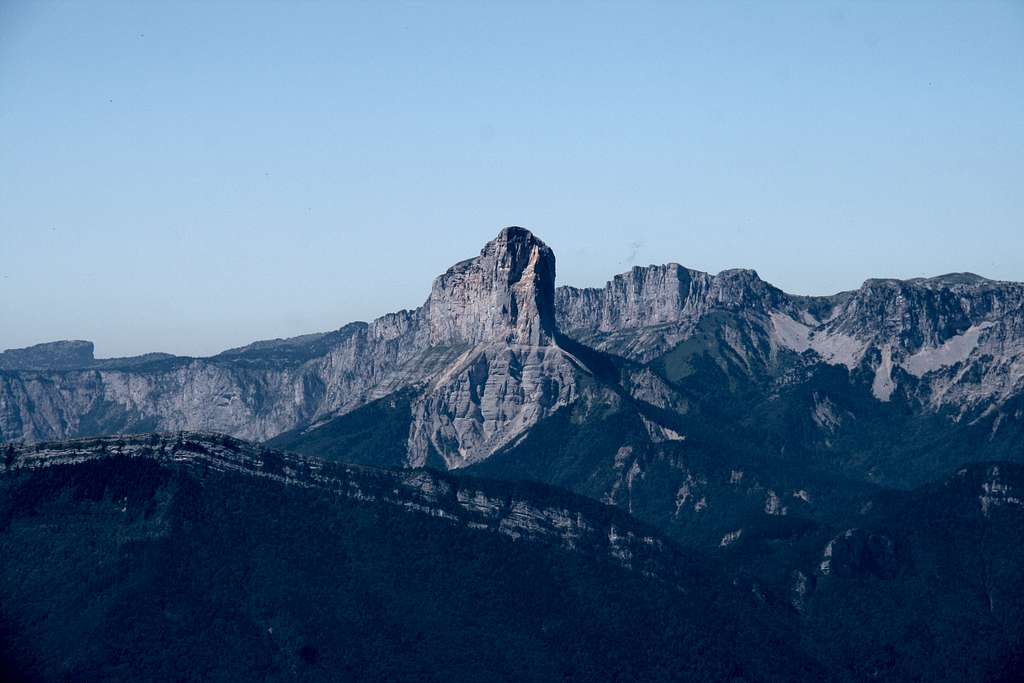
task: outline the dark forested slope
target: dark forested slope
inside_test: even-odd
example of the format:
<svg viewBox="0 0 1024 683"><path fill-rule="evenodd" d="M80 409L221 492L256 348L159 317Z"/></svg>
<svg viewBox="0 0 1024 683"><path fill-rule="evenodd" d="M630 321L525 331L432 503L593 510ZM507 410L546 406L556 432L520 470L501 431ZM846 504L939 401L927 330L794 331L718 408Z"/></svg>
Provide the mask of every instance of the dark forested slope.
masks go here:
<svg viewBox="0 0 1024 683"><path fill-rule="evenodd" d="M698 680L784 680L821 676L824 670L800 653L789 616L722 581L699 556L663 546L678 569L668 580L627 561L629 546L613 545L619 554L596 553L582 536L576 549L553 544L540 535L497 533L442 514L446 505L405 505L418 500L368 482L361 489L370 501L303 484L301 472L288 483L274 476L226 470L214 460L188 460L198 446L216 454L223 444L186 442L181 452L170 444L160 457L117 454L70 459L64 464L10 468L0 476L0 648L7 680ZM549 489L479 483L472 498L483 506L482 490L515 505L508 524L543 522L531 510L563 509L589 526L623 534L641 531L619 512ZM285 457L282 473L295 465Z"/></svg>

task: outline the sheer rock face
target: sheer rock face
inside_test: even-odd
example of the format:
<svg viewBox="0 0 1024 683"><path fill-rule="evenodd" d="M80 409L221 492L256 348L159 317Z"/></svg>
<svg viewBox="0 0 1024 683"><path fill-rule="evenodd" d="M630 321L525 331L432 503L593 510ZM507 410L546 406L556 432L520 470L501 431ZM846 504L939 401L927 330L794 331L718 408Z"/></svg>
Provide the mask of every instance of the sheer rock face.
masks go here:
<svg viewBox="0 0 1024 683"><path fill-rule="evenodd" d="M449 470L478 462L508 443L557 409L571 403L577 396L575 377L578 369L557 346L513 345L497 342L473 349L435 381L414 405L414 418L408 445L410 466L428 465L430 453L438 453Z"/></svg>
<svg viewBox="0 0 1024 683"><path fill-rule="evenodd" d="M737 310L766 313L787 303L787 298L781 291L762 281L754 271L742 269L726 270L716 276L672 264L659 266L635 267L629 272L615 276L603 289L558 288L556 297L559 325L567 331L582 330L595 330L599 332L613 332L624 329L675 323L691 323L713 310Z"/></svg>
<svg viewBox="0 0 1024 683"><path fill-rule="evenodd" d="M615 276L603 289L582 289L561 286L556 292L556 308L560 327L570 335L596 347L640 361L650 360L690 337L703 319L713 312L730 312L745 317L762 317L775 309L792 309L785 294L761 280L755 271L742 269L727 270L715 275L689 269L675 263L661 266L635 267L629 272Z"/></svg>
<svg viewBox="0 0 1024 683"><path fill-rule="evenodd" d="M908 280L868 280L861 288L836 303L828 317L808 331L809 347L833 355L836 361L851 367L867 367L874 373L873 390L879 400L889 400L893 392L902 384L929 408L954 407L962 413L986 403L1001 403L1024 390L1024 286L1017 283L994 282L971 274L955 274L935 278Z"/></svg>
<svg viewBox="0 0 1024 683"><path fill-rule="evenodd" d="M33 441L101 433L127 433L151 430L195 430L216 431L261 441L290 428L357 407L389 386L418 382L457 356L461 349L427 347L417 330L417 312L402 312L367 323L352 324L336 333L327 347L308 357L291 349L286 354L277 346L206 358L161 358L147 363L64 371L0 372L0 441Z"/></svg>
<svg viewBox="0 0 1024 683"><path fill-rule="evenodd" d="M555 331L554 307L555 258L551 249L525 229L512 227L505 229L482 249L480 257L458 263L434 281L431 294L425 307L431 345L464 343L475 344L499 340L514 344L541 345L551 343Z"/></svg>
<svg viewBox="0 0 1024 683"><path fill-rule="evenodd" d="M1020 309L1024 301L1024 287L1015 283L996 282L968 274L958 274L926 279L922 278L910 280L874 279L866 281L862 287L836 303L827 319L822 321L830 334L843 334L863 339L875 339L898 346L902 351L910 353L925 348L934 348L976 324L995 320Z"/></svg>
<svg viewBox="0 0 1024 683"><path fill-rule="evenodd" d="M549 247L522 228L506 228L473 259L459 263L436 280L426 307L432 344L470 343L474 345L434 379L413 406L413 423L408 440L409 464L425 466L436 453L449 469L473 465L575 398L575 375L577 368L555 343L554 294L555 258Z"/></svg>

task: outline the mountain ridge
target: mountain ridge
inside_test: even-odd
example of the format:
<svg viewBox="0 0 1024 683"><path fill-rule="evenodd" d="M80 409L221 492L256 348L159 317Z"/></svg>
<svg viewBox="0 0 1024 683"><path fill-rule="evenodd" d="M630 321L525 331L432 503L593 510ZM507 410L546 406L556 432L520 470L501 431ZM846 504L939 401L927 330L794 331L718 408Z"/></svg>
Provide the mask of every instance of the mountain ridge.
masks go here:
<svg viewBox="0 0 1024 683"><path fill-rule="evenodd" d="M29 445L9 444L0 449L0 476L105 459L141 459L202 471L234 472L301 488L315 489L356 501L381 503L483 531L600 556L621 566L670 583L678 579L678 567L683 564L678 549L654 530L617 508L600 504L592 499L532 482L505 482L454 476L428 469L398 470L336 463L259 446L221 434L180 432L127 436L93 437Z"/></svg>
<svg viewBox="0 0 1024 683"><path fill-rule="evenodd" d="M1010 406L1024 391L1024 284L996 282L962 272L906 281L868 279L861 288L827 297L795 297L765 282L751 269L729 269L713 275L674 264L634 268L611 279L603 288L555 287L555 254L526 228L505 228L473 258L461 261L435 279L425 305L323 333L251 343L205 359L156 356L93 363L86 368L0 370L0 441L32 441L102 433L188 430L217 431L260 442L296 430L309 430L407 387L419 392L409 406L412 421L405 445L408 464L457 468L475 464L517 440L541 421L589 393L589 401L623 391L658 408L683 412L706 400L707 387L725 381L728 393L748 385L767 395L784 391L819 366L844 368L852 391L866 386L876 401L915 412L922 419L949 414L952 421L990 424L994 433L1013 429L1020 417ZM820 394L811 410L822 440L857 414L829 413L840 399ZM709 358L716 367L701 372L703 388L685 376ZM617 369L595 374L588 362ZM566 351L581 344L595 353Z"/></svg>
<svg viewBox="0 0 1024 683"><path fill-rule="evenodd" d="M340 466L273 452L226 437L190 434L96 439L84 442L6 448L0 482L0 675L6 680L324 680L529 681L614 679L627 681L732 680L745 673L765 681L822 676L824 668L796 646L791 618L723 579L697 554L663 542L624 512L538 484L470 481L431 471L391 471ZM315 472L324 486L302 485Z"/></svg>
<svg viewBox="0 0 1024 683"><path fill-rule="evenodd" d="M144 361L162 359L209 360L230 356L239 356L280 347L301 347L312 346L351 327L369 326L378 321L412 314L419 309L412 308L386 313L369 321L352 321L335 330L306 333L294 336L261 339L205 356L195 356L161 352L148 352L131 356L100 358L93 357L94 342L90 341L65 339L40 342L30 346L10 348L0 352L0 369L19 370L86 369L97 364L116 369L118 363L135 364ZM922 276L907 278L866 278L859 288L842 290L832 294L805 295L776 289L796 301L812 301L818 303L846 299L867 286L878 283L934 284L947 287L976 284L980 285L1020 287L1024 285L1023 281L994 279L968 272L955 272L934 276ZM662 264L637 265L612 277L605 286L636 271L650 272L658 270L677 269L712 277L724 274L740 272L750 273L760 279L756 269L738 267L725 269L715 274L670 261ZM51 358L50 349L62 345L90 345L90 350L79 359L68 365ZM42 351L42 362L32 363L17 360L15 356L26 351ZM601 290L605 287L593 286L558 285L555 290L573 290L583 292ZM763 280L768 286L775 286Z"/></svg>
<svg viewBox="0 0 1024 683"><path fill-rule="evenodd" d="M146 644L168 632L210 671L244 669L261 642L274 643L272 660L285 670L341 660L359 647L361 632L326 623L306 594L330 606L332 615L377 613L379 584L401 579L392 598L399 626L371 626L387 647L370 660L408 667L402 633L451 601L421 605L415 577L427 572L430 587L456 577L449 589L475 611L444 627L460 633L494 607L481 598L507 594L519 573L539 583L522 586L497 609L518 624L526 600L528 626L515 625L511 636L561 623L560 608L535 600L575 594L566 577L581 577L585 595L628 592L626 625L597 615L599 631L625 629L643 636L624 652L655 644L663 665L628 664L638 680L676 680L685 670L704 680L791 680L810 676L818 680L1010 680L1024 647L1024 597L1018 579L1024 555L1015 540L1024 514L1024 464L975 462L913 491L880 491L832 527L799 531L791 548L797 564L778 568L775 556L788 537L775 534L767 554L754 529L746 526L721 539L719 560L677 545L621 509L535 483L497 481L423 470L387 470L338 464L280 452L221 435L180 433L98 438L0 448L0 546L17 550L2 566L4 610L0 611L0 649L12 675L34 671L47 680L77 671L76 677L127 680L153 668L180 670L179 657ZM106 634L82 651L56 622ZM645 630L648 618L660 622L670 613L675 648ZM187 633L215 634L226 622L233 626L212 651ZM606 661L588 645L586 659L618 672L622 660ZM589 667L559 675L572 681L603 677ZM345 665L366 673L379 668L362 659ZM300 668L317 681L339 671ZM523 672L514 679L547 680L552 674ZM500 581L484 593L476 573ZM485 560L492 564L461 566L480 552ZM740 652L712 654L736 645L731 638L741 637ZM78 594L75 581L102 588ZM551 652L544 659L562 663L568 654ZM52 600L38 588L52 579ZM421 663L428 655L416 646L411 656ZM68 571L82 574L74 581L56 579ZM455 678L481 679L473 668ZM923 629L913 615L926 615L930 627ZM367 596L350 606L344 595ZM238 595L255 595L255 608ZM67 605L89 606L76 615ZM906 601L924 601L908 612ZM278 667L263 675L283 676Z"/></svg>

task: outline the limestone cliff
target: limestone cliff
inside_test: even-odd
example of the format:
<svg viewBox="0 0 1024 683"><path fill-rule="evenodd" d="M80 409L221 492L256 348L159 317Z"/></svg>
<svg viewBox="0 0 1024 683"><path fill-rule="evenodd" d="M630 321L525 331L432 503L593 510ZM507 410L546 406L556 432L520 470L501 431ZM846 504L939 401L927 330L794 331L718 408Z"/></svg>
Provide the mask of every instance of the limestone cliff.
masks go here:
<svg viewBox="0 0 1024 683"><path fill-rule="evenodd" d="M665 384L663 359L672 352L707 355L770 392L796 381L792 367L846 366L853 382L864 382L877 401L908 400L922 413L952 410L970 422L986 415L995 430L1021 416L1004 406L1024 394L1024 285L990 281L968 273L913 280L869 280L859 289L827 297L789 296L748 270L729 270L713 275L672 264L631 269L599 289L555 288L555 257L551 249L526 229L505 228L473 258L460 262L436 278L424 305L321 334L258 342L204 359L153 354L129 359L94 359L90 342L61 342L0 353L0 441L33 441L84 435L162 430L210 430L261 441L290 430L309 429L401 389L414 389L407 445L409 463L462 467L487 457L579 397L579 378L592 373L586 362L566 350L568 338L632 361L614 381L639 400L680 411L688 402ZM836 396L815 398L814 416L825 434L845 418L831 409Z"/></svg>
<svg viewBox="0 0 1024 683"><path fill-rule="evenodd" d="M434 453L452 468L483 458L573 398L574 375L580 368L557 347L554 305L555 259L551 249L525 229L510 226L485 245L477 257L460 262L435 279L428 300L418 309L385 315L369 323L354 323L330 333L258 342L208 358L159 357L95 362L90 343L70 343L2 354L18 368L0 374L0 441L34 441L79 435L156 430L198 430L219 432L261 441L291 429L321 422L404 387L422 385L423 393L413 405L414 423L409 435L409 463L422 464Z"/></svg>
<svg viewBox="0 0 1024 683"><path fill-rule="evenodd" d="M878 400L887 402L901 385L926 409L937 410L946 407L985 410L1024 392L1024 284L992 281L969 273L905 280L867 280L860 289L827 297L791 296L762 281L752 270L732 270L712 275L670 264L631 270L614 278L602 289L557 288L556 307L559 325L568 334L595 347L641 361L649 361L694 336L701 324L712 330L733 355L751 366L775 363L779 351L810 352L812 360L867 371L872 375L871 390Z"/></svg>

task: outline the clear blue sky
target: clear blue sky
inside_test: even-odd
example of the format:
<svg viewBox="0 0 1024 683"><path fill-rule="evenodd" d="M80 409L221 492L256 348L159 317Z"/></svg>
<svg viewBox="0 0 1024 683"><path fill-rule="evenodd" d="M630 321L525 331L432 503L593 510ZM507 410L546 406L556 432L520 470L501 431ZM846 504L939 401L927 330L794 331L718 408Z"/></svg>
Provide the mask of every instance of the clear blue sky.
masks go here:
<svg viewBox="0 0 1024 683"><path fill-rule="evenodd" d="M92 339L101 357L160 350L204 355L251 340L319 331L423 302L433 276L475 252L505 224L529 226L556 250L560 283L596 285L633 265L673 261L712 272L735 266L755 267L765 279L795 293L827 293L855 287L868 276L910 277L965 269L995 278L1024 280L1024 2L481 3L25 2L0 3L0 349L62 338Z"/></svg>

